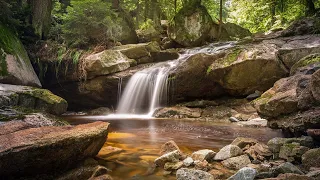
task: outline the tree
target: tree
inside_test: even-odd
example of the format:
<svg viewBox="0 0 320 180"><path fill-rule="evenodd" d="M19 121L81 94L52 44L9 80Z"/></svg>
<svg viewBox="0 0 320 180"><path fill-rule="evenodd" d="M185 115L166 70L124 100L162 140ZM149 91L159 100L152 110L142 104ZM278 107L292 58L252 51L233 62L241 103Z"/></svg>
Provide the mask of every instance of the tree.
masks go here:
<svg viewBox="0 0 320 180"><path fill-rule="evenodd" d="M220 0L219 16L219 29L218 36L220 39L221 35L223 22L222 17L223 2L223 0Z"/></svg>

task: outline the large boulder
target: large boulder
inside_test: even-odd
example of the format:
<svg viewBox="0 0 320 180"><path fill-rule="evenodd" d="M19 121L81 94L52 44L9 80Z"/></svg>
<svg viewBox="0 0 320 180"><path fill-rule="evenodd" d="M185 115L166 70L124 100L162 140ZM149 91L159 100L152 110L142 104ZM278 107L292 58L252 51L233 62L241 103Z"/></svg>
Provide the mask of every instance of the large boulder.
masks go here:
<svg viewBox="0 0 320 180"><path fill-rule="evenodd" d="M78 163L86 158L95 156L106 141L109 123L103 122L95 122L93 123L75 126L46 127L32 128L25 129L0 135L0 174L3 178L7 177L24 176L51 173L62 171L75 167ZM0 126L7 126L5 123Z"/></svg>
<svg viewBox="0 0 320 180"><path fill-rule="evenodd" d="M127 59L129 58L121 53L122 52L110 50L106 50L99 53L90 55L85 58L85 65L84 65L86 72L87 78L92 79L93 77L110 74L128 69L130 66L130 61L133 61L129 59Z"/></svg>
<svg viewBox="0 0 320 180"><path fill-rule="evenodd" d="M284 66L282 66L276 54L277 50L276 46L274 44L264 43L259 44L251 44L243 46L239 46L226 51L224 56L213 61L211 65L207 69L207 75L209 79L223 87L229 94L234 95L248 95L253 93L257 90L262 91L266 90L273 85L274 82L283 77L288 73Z"/></svg>
<svg viewBox="0 0 320 180"><path fill-rule="evenodd" d="M55 95L50 91L46 89L35 88L26 86L11 85L5 84L0 84L0 99L1 105L8 106L19 106L31 109L35 109L42 110L46 112L59 115L65 112L66 112L68 105L67 101L60 97Z"/></svg>
<svg viewBox="0 0 320 180"><path fill-rule="evenodd" d="M295 21L285 30L281 33L283 37L284 36L293 36L309 34L319 34L320 32L320 21L318 17L316 16L312 17L306 17Z"/></svg>
<svg viewBox="0 0 320 180"><path fill-rule="evenodd" d="M238 38L244 38L250 36L252 36L251 32L249 30L242 27L236 24L228 22L228 23L223 24L222 27L227 33L227 34L229 37Z"/></svg>
<svg viewBox="0 0 320 180"><path fill-rule="evenodd" d="M168 30L168 34L170 38L179 44L187 47L194 46L198 46L204 43L208 37L208 35L213 25L213 22L211 17L204 6L200 5L199 6L200 2L195 2L183 7L175 16L169 24Z"/></svg>
<svg viewBox="0 0 320 180"><path fill-rule="evenodd" d="M26 85L38 87L41 87L41 84L32 66L27 53L23 45L16 35L11 32L8 28L1 24L0 25L0 83L14 84L19 85Z"/></svg>

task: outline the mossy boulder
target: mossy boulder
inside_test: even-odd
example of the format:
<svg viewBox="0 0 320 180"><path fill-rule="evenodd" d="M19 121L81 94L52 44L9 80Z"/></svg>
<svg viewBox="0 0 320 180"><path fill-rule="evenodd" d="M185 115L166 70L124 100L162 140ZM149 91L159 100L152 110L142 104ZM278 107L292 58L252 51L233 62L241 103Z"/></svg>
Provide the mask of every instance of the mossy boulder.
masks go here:
<svg viewBox="0 0 320 180"><path fill-rule="evenodd" d="M90 55L89 56L85 58L85 68L87 73L87 77L91 79L92 78L98 76L105 75L125 70L129 68L130 66L130 59L119 51L110 50L106 50L99 53Z"/></svg>
<svg viewBox="0 0 320 180"><path fill-rule="evenodd" d="M238 25L233 23L228 22L224 24L223 24L222 28L226 31L228 37L239 39L244 38L250 36L252 36L251 32L249 30L242 27Z"/></svg>
<svg viewBox="0 0 320 180"><path fill-rule="evenodd" d="M298 71L305 66L313 64L318 64L320 69L320 53L316 53L318 54L312 54L307 56L303 58L293 65L290 71L290 74L293 75Z"/></svg>
<svg viewBox="0 0 320 180"><path fill-rule="evenodd" d="M315 148L317 149L311 149L302 155L302 165L305 167L303 168L309 169L311 167L320 167L320 148Z"/></svg>
<svg viewBox="0 0 320 180"><path fill-rule="evenodd" d="M26 85L38 87L41 87L41 84L32 66L27 53L23 45L17 36L8 28L1 24L0 25L0 83L14 84L19 85Z"/></svg>
<svg viewBox="0 0 320 180"><path fill-rule="evenodd" d="M223 87L229 94L234 95L248 95L253 93L257 90L264 91L271 87L275 81L276 82L279 79L286 76L287 72L284 66L283 67L277 58L276 53L277 49L271 44L259 43L261 44L254 44L250 45L240 46L227 50L224 56L216 60L208 67L207 71L207 75L212 81L217 83Z"/></svg>
<svg viewBox="0 0 320 180"><path fill-rule="evenodd" d="M58 96L54 95L51 91L44 89L35 88L26 86L10 85L4 84L0 84L0 99L8 100L3 103L3 105L10 106L18 106L25 107L31 109L36 109L44 111L50 113L59 115L60 114L64 113L67 109L68 104L67 103L64 99Z"/></svg>
<svg viewBox="0 0 320 180"><path fill-rule="evenodd" d="M208 37L210 31L213 25L213 21L212 21L211 17L204 6L199 5L190 3L192 4L185 6L180 10L169 24L168 30L168 34L170 38L179 44L188 47L194 46L198 46L204 43Z"/></svg>

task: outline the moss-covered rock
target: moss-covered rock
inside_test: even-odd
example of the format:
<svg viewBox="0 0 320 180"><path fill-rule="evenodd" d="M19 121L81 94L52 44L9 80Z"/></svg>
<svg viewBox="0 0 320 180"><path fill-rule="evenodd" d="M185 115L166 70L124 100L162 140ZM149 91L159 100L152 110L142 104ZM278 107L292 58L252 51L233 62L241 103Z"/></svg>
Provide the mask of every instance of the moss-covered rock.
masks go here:
<svg viewBox="0 0 320 180"><path fill-rule="evenodd" d="M316 53L318 54L312 54L307 56L303 58L293 65L290 71L290 74L293 75L303 67L306 66L313 64L319 64L320 67L320 53Z"/></svg>
<svg viewBox="0 0 320 180"><path fill-rule="evenodd" d="M302 165L307 169L309 169L311 167L320 167L320 148L315 148L317 149L311 149L302 155Z"/></svg>
<svg viewBox="0 0 320 180"><path fill-rule="evenodd" d="M188 47L193 46L197 46L203 44L208 37L210 31L213 25L213 22L210 16L205 7L192 3L186 6L185 6L180 10L169 24L168 30L168 34L170 38L179 44Z"/></svg>
<svg viewBox="0 0 320 180"><path fill-rule="evenodd" d="M36 88L25 86L10 85L4 84L0 84L0 100L3 99L7 99L6 104L2 104L8 106L20 106L25 107L31 109L36 109L44 111L50 113L55 114L59 114L57 115L64 113L66 110L68 105L66 101L62 98L53 94L50 90Z"/></svg>
<svg viewBox="0 0 320 180"><path fill-rule="evenodd" d="M27 85L32 86L41 87L41 84L32 66L26 51L21 42L15 34L8 28L1 24L0 25L0 83L4 83L22 85Z"/></svg>

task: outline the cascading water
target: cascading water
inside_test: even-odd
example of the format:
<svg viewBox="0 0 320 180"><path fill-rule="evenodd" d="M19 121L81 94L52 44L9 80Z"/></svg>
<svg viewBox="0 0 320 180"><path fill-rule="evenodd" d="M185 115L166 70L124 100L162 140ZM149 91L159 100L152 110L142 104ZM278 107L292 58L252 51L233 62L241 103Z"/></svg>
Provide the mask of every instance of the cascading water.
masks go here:
<svg viewBox="0 0 320 180"><path fill-rule="evenodd" d="M192 55L198 53L204 53L211 54L232 47L234 43L228 43L226 44L211 44L205 47L199 48L195 48L187 50L176 60L171 61L167 62L158 63L153 66L143 70L136 73L131 77L122 94L122 79L119 79L118 92L118 96L121 97L118 105L116 114L112 114L107 117L114 118L151 118L155 110L161 106L166 105L168 98L169 93L168 92L169 87L168 80L169 72L175 68L179 64L187 59Z"/></svg>

